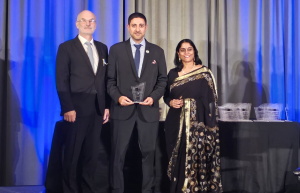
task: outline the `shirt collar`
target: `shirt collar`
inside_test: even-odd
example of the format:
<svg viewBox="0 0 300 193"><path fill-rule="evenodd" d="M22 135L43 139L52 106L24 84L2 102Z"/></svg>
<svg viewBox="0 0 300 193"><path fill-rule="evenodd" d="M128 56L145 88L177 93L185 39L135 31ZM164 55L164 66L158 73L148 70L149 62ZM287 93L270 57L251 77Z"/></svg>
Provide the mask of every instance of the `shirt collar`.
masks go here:
<svg viewBox="0 0 300 193"><path fill-rule="evenodd" d="M87 40L83 37L80 35L78 35L78 37L83 46L87 41L89 40ZM91 41L89 41L93 46L94 44L94 42L93 37Z"/></svg>
<svg viewBox="0 0 300 193"><path fill-rule="evenodd" d="M130 36L130 42L131 46L135 46L133 45L138 43L134 42L134 41ZM139 44L142 45L144 48L145 46L145 38L143 38L142 42Z"/></svg>

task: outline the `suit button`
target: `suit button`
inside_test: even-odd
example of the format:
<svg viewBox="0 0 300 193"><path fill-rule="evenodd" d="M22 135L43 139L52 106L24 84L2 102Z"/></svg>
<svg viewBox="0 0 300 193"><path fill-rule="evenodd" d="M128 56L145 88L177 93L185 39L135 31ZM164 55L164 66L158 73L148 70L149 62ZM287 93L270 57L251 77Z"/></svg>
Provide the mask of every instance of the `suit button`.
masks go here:
<svg viewBox="0 0 300 193"><path fill-rule="evenodd" d="M98 92L94 89L93 93L97 93Z"/></svg>

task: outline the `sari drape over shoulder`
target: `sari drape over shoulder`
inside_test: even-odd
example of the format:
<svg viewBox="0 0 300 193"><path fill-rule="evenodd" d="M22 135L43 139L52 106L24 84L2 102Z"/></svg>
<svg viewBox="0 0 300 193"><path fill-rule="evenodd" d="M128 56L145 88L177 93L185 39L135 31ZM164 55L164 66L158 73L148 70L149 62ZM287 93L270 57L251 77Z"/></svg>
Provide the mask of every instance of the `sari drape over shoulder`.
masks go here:
<svg viewBox="0 0 300 193"><path fill-rule="evenodd" d="M169 163L167 174L171 181L171 192L203 193L212 192L222 192L220 169L220 151L219 130L217 122L218 117L217 92L213 75L207 67L203 67L195 70L185 75L175 78L168 86L168 90L164 98L168 102L173 99L183 99L184 104L182 108L176 109L171 107L167 116L165 123L166 138Z"/></svg>

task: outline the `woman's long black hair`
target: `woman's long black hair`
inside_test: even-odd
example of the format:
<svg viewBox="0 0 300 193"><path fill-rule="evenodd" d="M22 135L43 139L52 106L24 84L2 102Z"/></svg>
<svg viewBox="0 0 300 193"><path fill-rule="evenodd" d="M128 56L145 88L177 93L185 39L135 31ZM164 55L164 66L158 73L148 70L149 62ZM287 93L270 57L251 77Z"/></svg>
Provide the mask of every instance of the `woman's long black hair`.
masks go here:
<svg viewBox="0 0 300 193"><path fill-rule="evenodd" d="M198 51L196 47L195 46L195 45L192 40L188 39L184 39L180 41L177 46L176 49L174 61L174 63L178 72L182 71L183 65L182 61L179 61L179 58L178 53L180 48L183 43L188 43L193 47L194 51L194 60L196 65L201 65L202 63L202 62L198 55Z"/></svg>

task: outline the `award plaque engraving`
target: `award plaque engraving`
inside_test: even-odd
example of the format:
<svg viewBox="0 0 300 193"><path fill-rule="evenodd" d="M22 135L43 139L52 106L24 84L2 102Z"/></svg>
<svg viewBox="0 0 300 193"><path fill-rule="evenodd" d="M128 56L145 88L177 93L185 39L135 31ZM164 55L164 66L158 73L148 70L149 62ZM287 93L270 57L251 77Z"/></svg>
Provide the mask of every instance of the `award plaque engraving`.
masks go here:
<svg viewBox="0 0 300 193"><path fill-rule="evenodd" d="M135 86L131 86L133 97L133 103L139 103L143 102L144 98L144 94L145 88L146 83L144 82L142 83L141 83Z"/></svg>

